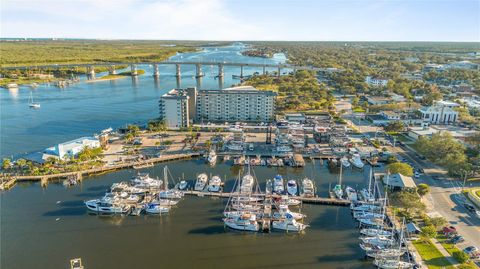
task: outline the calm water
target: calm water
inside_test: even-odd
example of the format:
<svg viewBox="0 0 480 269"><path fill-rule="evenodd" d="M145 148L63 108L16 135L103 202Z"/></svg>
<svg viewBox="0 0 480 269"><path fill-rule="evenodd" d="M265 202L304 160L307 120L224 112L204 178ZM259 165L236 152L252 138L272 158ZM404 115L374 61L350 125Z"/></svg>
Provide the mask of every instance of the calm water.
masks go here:
<svg viewBox="0 0 480 269"><path fill-rule="evenodd" d="M81 256L87 269L98 268L268 268L371 268L371 263L363 260L363 254L358 245L358 234L348 209L334 206L304 205L301 210L308 215L306 222L311 225L304 235L276 232L269 234L248 234L225 231L221 219L225 201L218 199L187 197L167 216L111 217L88 215L82 201L102 196L111 183L129 179L136 172L131 169L87 179L81 185L66 190L60 183L51 184L44 190L37 184L21 184L8 192L0 194L1 216L0 268L67 268L69 259ZM1 156L8 156L45 148L58 142L93 133L110 126L117 127L133 122L141 122L157 116L157 103L159 96L177 85L173 67L161 67L160 81L156 83L151 76L152 68L144 65L147 74L135 80L128 78L111 82L81 83L65 89L43 86L33 91L33 97L43 106L38 110L30 110L27 105L31 89L23 88L16 92L0 90L1 108ZM336 183L338 175L329 173L327 167L317 164L309 164L303 169L284 168L278 169L262 167L254 169L263 189L265 180L279 172L287 178L300 179L304 176L315 177L319 195L326 196L329 186ZM239 170L228 164L219 164L212 169L199 160L168 163L169 168L174 178L193 179L197 173L205 172L217 174L228 179L226 189L230 189ZM221 48L210 48L202 52L174 56L174 60L230 61L267 63L286 60L284 58L270 59L245 57L240 55L241 45ZM221 88L219 81L213 78L217 71L216 67L203 67L206 75L201 82L193 79L195 68L184 66L181 87L196 86L200 83L202 88ZM344 182L352 186L365 185L366 172L347 170L344 174ZM239 73L238 69L226 67L224 86L239 83L230 76ZM163 165L146 170L153 176L162 176ZM245 68L245 75L261 70Z"/></svg>

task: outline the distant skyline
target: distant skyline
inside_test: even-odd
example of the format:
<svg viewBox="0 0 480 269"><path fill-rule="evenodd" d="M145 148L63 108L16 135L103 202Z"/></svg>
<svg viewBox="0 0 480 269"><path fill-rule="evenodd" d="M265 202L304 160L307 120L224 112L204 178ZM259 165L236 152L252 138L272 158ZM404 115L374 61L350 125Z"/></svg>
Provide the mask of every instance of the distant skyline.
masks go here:
<svg viewBox="0 0 480 269"><path fill-rule="evenodd" d="M54 38L138 39L219 40L353 41L433 41L480 42L480 0L356 0L211 0L26 0L0 0L0 37Z"/></svg>

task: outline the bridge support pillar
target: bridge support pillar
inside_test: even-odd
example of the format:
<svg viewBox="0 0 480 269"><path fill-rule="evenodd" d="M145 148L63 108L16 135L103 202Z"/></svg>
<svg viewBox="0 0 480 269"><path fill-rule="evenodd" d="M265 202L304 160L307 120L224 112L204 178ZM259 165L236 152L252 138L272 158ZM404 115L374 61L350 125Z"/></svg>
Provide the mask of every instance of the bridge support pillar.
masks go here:
<svg viewBox="0 0 480 269"><path fill-rule="evenodd" d="M181 68L180 64L176 64L176 77L179 77L177 78L181 77Z"/></svg>
<svg viewBox="0 0 480 269"><path fill-rule="evenodd" d="M282 67L278 66L277 76L280 77L281 75L281 68Z"/></svg>
<svg viewBox="0 0 480 269"><path fill-rule="evenodd" d="M95 79L95 70L94 66L87 66L87 77L88 75L90 79Z"/></svg>
<svg viewBox="0 0 480 269"><path fill-rule="evenodd" d="M154 66L154 69L153 76L158 78L160 75L159 71L158 64L154 64L153 68Z"/></svg>
<svg viewBox="0 0 480 269"><path fill-rule="evenodd" d="M199 77L205 76L204 75L202 71L202 65L200 64L196 64L196 75L197 79Z"/></svg>
<svg viewBox="0 0 480 269"><path fill-rule="evenodd" d="M267 67L263 66L263 75L266 75L266 68Z"/></svg>
<svg viewBox="0 0 480 269"><path fill-rule="evenodd" d="M218 67L218 77L224 77L224 66L221 64L219 64Z"/></svg>
<svg viewBox="0 0 480 269"><path fill-rule="evenodd" d="M241 65L240 68L240 78L243 78L243 65Z"/></svg>
<svg viewBox="0 0 480 269"><path fill-rule="evenodd" d="M137 76L138 74L137 66L134 64L132 64L131 67L131 75L133 76Z"/></svg>
<svg viewBox="0 0 480 269"><path fill-rule="evenodd" d="M116 75L117 73L115 67L115 65L111 65L109 68L109 74L112 75Z"/></svg>

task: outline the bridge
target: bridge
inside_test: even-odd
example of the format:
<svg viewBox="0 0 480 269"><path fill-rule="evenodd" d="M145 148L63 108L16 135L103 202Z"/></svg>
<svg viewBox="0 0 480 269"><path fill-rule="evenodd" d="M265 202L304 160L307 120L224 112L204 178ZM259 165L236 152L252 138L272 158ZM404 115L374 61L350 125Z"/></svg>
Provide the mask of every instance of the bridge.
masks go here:
<svg viewBox="0 0 480 269"><path fill-rule="evenodd" d="M318 72L332 72L341 71L340 69L332 68L323 68L308 66L285 64L272 64L250 63L221 62L195 61L164 61L162 62L110 62L86 64L53 64L43 65L21 66L16 66L0 67L0 70L20 70L43 69L84 68L86 68L86 73L92 77L95 77L95 66L108 66L109 74L113 75L117 73L115 67L117 65L126 66L124 65L130 66L132 76L138 75L137 66L142 65L152 65L154 69L153 76L158 77L160 76L159 65L174 65L176 68L176 77L181 77L181 65L194 65L196 68L196 77L198 78L204 76L202 69L202 66L218 66L218 77L224 77L224 66L234 66L240 68L240 78L244 78L243 69L245 67L257 67L263 69L263 74L266 75L266 68L277 68L277 76L281 76L281 69L302 70L306 70Z"/></svg>

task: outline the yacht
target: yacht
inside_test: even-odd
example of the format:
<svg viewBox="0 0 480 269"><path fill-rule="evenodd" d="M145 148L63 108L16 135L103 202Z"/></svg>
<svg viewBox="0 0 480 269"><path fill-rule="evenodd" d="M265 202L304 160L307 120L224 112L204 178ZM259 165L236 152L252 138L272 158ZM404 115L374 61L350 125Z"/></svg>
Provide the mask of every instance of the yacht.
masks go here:
<svg viewBox="0 0 480 269"><path fill-rule="evenodd" d="M299 232L304 230L309 226L304 224L297 222L293 216L289 214L286 214L285 218L283 218L279 220L274 220L272 223L272 228L275 229L279 230Z"/></svg>
<svg viewBox="0 0 480 269"><path fill-rule="evenodd" d="M168 206L164 206L159 203L150 203L146 205L145 206L145 212L149 214L157 214L168 213L170 208Z"/></svg>
<svg viewBox="0 0 480 269"><path fill-rule="evenodd" d="M343 157L340 159L341 163L345 168L349 168L350 167L350 163L347 157L343 156L345 157Z"/></svg>
<svg viewBox="0 0 480 269"><path fill-rule="evenodd" d="M333 189L333 191L335 195L337 198L338 199L343 199L343 193L342 186L339 184L337 184Z"/></svg>
<svg viewBox="0 0 480 269"><path fill-rule="evenodd" d="M240 185L240 193L246 194L250 194L253 190L254 183L254 179L252 175L248 174L247 174L242 177Z"/></svg>
<svg viewBox="0 0 480 269"><path fill-rule="evenodd" d="M207 162L211 165L215 165L217 160L217 154L216 156L215 150L214 152L213 150L209 152L209 154L207 158Z"/></svg>
<svg viewBox="0 0 480 269"><path fill-rule="evenodd" d="M96 199L85 201L85 206L86 204L87 209L96 212L103 213L118 214L127 213L130 208L130 206L126 205L121 205L116 202L116 199L112 199L112 197L109 197L109 194L106 194L105 197L104 197L100 199Z"/></svg>
<svg viewBox="0 0 480 269"><path fill-rule="evenodd" d="M308 178L304 178L302 181L302 196L307 197L311 197L315 196L315 192L314 188L313 181Z"/></svg>
<svg viewBox="0 0 480 269"><path fill-rule="evenodd" d="M299 220L305 218L306 216L306 215L299 213L290 211L287 204L286 206L283 204L278 207L278 211L274 212L273 214L273 218L276 219L280 219L284 218L288 215L292 216L295 220Z"/></svg>
<svg viewBox="0 0 480 269"><path fill-rule="evenodd" d="M358 201L358 196L356 190L349 186L348 185L345 189L345 191L349 200L354 202Z"/></svg>
<svg viewBox="0 0 480 269"><path fill-rule="evenodd" d="M354 153L351 158L350 161L352 164L354 166L361 169L364 167L364 163L363 163L359 154L358 153Z"/></svg>
<svg viewBox="0 0 480 269"><path fill-rule="evenodd" d="M255 232L259 230L259 225L257 221L256 216L255 214L247 213L246 213L239 216L237 216L230 218L224 218L223 220L225 225L230 228L232 229L246 231L253 231Z"/></svg>
<svg viewBox="0 0 480 269"><path fill-rule="evenodd" d="M200 191L204 190L205 187L207 183L208 179L208 178L207 174L203 173L201 173L201 174L197 176L197 179L194 188L195 191Z"/></svg>
<svg viewBox="0 0 480 269"><path fill-rule="evenodd" d="M163 181L158 179L154 179L150 177L148 173L139 173L133 178L132 183L135 187L143 189L159 189L163 186Z"/></svg>
<svg viewBox="0 0 480 269"><path fill-rule="evenodd" d="M287 192L289 195L296 196L298 192L298 186L296 180L288 180L287 185Z"/></svg>
<svg viewBox="0 0 480 269"><path fill-rule="evenodd" d="M285 190L284 187L283 179L281 175L278 175L274 177L273 184L273 191L278 194L283 194Z"/></svg>
<svg viewBox="0 0 480 269"><path fill-rule="evenodd" d="M207 189L210 192L218 192L220 191L222 182L220 177L218 176L213 176L210 180Z"/></svg>
<svg viewBox="0 0 480 269"><path fill-rule="evenodd" d="M162 191L159 193L159 197L165 199L181 199L183 196L184 195L183 192L173 189L169 189L171 190L166 190Z"/></svg>
<svg viewBox="0 0 480 269"><path fill-rule="evenodd" d="M382 269L406 269L413 268L414 266L414 264L402 261L401 261L398 259L394 259L390 260L386 259L377 259L374 261L374 265Z"/></svg>

